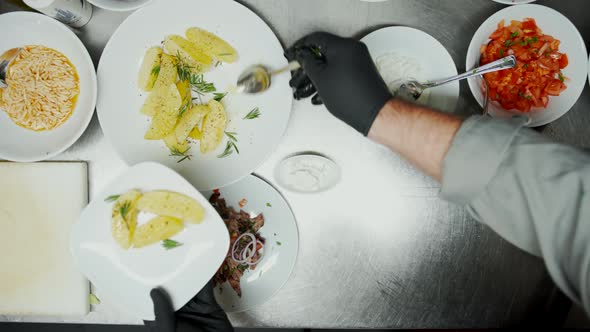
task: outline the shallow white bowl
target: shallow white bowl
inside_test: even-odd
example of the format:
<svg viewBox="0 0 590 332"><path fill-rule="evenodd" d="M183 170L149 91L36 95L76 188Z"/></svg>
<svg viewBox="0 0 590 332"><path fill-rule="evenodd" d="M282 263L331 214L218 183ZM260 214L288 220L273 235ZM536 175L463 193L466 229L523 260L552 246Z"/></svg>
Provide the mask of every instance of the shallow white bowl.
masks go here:
<svg viewBox="0 0 590 332"><path fill-rule="evenodd" d="M510 5L527 4L533 2L537 0L493 0L493 1L504 4Z"/></svg>
<svg viewBox="0 0 590 332"><path fill-rule="evenodd" d="M86 48L74 33L60 22L41 14L26 12L15 12L0 15L0 53L12 48L27 45L43 45L54 49L65 55L76 68L79 78L80 93L73 113L62 125L52 130L37 132L23 128L15 124L4 111L0 111L0 159L22 162L33 162L52 158L65 150L78 140L87 127L94 112L97 96L97 81L93 63Z"/></svg>
<svg viewBox="0 0 590 332"><path fill-rule="evenodd" d="M526 114L515 111L506 111L496 103L490 103L488 108L491 116L504 118L519 115L528 116L530 120L528 125L532 127L544 125L554 121L569 111L578 100L585 86L588 72L588 55L585 44L577 28L562 14L545 6L529 4L509 7L502 9L485 21L476 32L469 46L466 61L466 68L472 68L478 65L480 57L480 46L489 43L489 36L497 29L497 25L502 19L509 23L512 19L521 21L526 18L534 18L541 30L545 33L561 40L560 51L566 53L569 59L569 65L563 71L564 75L569 79L566 83L568 87L559 97L549 97L549 103L546 109L533 111ZM468 80L470 90L479 104L483 105L484 96L481 87L481 80L473 78Z"/></svg>
<svg viewBox="0 0 590 332"><path fill-rule="evenodd" d="M385 54L393 52L400 55L414 59L421 67L426 76L427 80L439 79L457 75L457 70L454 62L451 56L442 44L433 37L423 31L408 27L397 26L380 29L369 34L360 40L366 44L373 59L376 59ZM430 95L428 105L438 109L450 112L454 111L459 95L459 82L453 82L445 85L430 89ZM405 45L400 48L399 45Z"/></svg>
<svg viewBox="0 0 590 332"><path fill-rule="evenodd" d="M250 175L238 182L220 189L221 197L225 198L228 205L239 211L239 201L247 198L247 204L242 208L253 216L263 212L265 223L259 232L266 240L263 258L254 271L247 271L241 279L242 297L238 297L234 290L227 283L215 288L215 295L222 308L227 312L236 312L248 310L264 303L273 297L289 279L296 262L298 251L299 239L297 225L293 212L284 198L277 190L264 180L254 175ZM212 192L205 192L204 196L209 197Z"/></svg>
<svg viewBox="0 0 590 332"><path fill-rule="evenodd" d="M151 2L153 0L88 0L91 4L95 6L106 10L115 11L128 11L135 10L144 6Z"/></svg>

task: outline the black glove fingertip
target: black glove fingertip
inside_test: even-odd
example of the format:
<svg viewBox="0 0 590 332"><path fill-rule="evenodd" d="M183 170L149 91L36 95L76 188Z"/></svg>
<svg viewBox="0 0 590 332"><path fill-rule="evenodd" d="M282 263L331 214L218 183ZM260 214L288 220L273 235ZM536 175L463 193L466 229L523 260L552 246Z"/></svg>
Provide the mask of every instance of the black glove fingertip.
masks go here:
<svg viewBox="0 0 590 332"><path fill-rule="evenodd" d="M313 95L317 91L313 84L311 82L309 83L296 89L294 95L295 99L299 100L307 98Z"/></svg>
<svg viewBox="0 0 590 332"><path fill-rule="evenodd" d="M174 332L176 325L175 313L173 307L172 301L166 291L160 288L155 288L150 291L150 296L152 299L154 305L155 323L159 331L166 332Z"/></svg>
<svg viewBox="0 0 590 332"><path fill-rule="evenodd" d="M295 71L294 72L291 79L290 78L289 85L293 88L297 88L303 84L301 83L308 83L309 80L306 74L302 68L300 68Z"/></svg>
<svg viewBox="0 0 590 332"><path fill-rule="evenodd" d="M312 97L311 102L314 105L323 105L323 101L320 96L318 92L317 94L316 94Z"/></svg>

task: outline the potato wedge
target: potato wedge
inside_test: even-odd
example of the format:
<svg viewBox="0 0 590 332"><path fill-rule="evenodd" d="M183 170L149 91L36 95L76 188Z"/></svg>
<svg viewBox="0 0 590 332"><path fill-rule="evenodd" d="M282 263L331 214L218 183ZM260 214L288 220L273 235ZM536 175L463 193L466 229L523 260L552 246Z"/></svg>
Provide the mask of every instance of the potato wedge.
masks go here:
<svg viewBox="0 0 590 332"><path fill-rule="evenodd" d="M220 61L228 63L232 63L238 61L238 52L228 43L214 34L202 29L194 27L195 28L189 28L186 32L187 39L200 47L207 54L211 57Z"/></svg>
<svg viewBox="0 0 590 332"><path fill-rule="evenodd" d="M202 132L198 125L196 125L192 130L189 135L189 137L194 139L197 140L201 140L202 136Z"/></svg>
<svg viewBox="0 0 590 332"><path fill-rule="evenodd" d="M183 154L189 150L190 146L189 142L185 139L184 141L179 141L177 138L175 131L173 131L167 136L163 139L164 142L171 152L176 152L182 154Z"/></svg>
<svg viewBox="0 0 590 332"><path fill-rule="evenodd" d="M184 80L185 81L178 81L176 84L178 90L181 97L181 99L183 102L187 100L187 98L191 98L191 92L190 85L188 81Z"/></svg>
<svg viewBox="0 0 590 332"><path fill-rule="evenodd" d="M179 93L174 91L170 86L155 88L149 95L141 109L140 112L145 115L149 116L153 116L162 111L169 106L172 107L176 105L179 98L181 98Z"/></svg>
<svg viewBox="0 0 590 332"><path fill-rule="evenodd" d="M184 113L178 122L175 131L176 137L179 143L186 141L193 128L199 124L205 116L209 113L210 109L207 105L194 105L192 108Z"/></svg>
<svg viewBox="0 0 590 332"><path fill-rule="evenodd" d="M223 104L212 99L208 104L210 111L203 120L200 150L203 153L207 153L216 149L221 143L227 123L227 116L225 112Z"/></svg>
<svg viewBox="0 0 590 332"><path fill-rule="evenodd" d="M161 56L163 52L160 47L150 47L146 52L144 56L143 60L138 76L138 84L139 88L145 91L151 91L157 79L160 70Z"/></svg>
<svg viewBox="0 0 590 332"><path fill-rule="evenodd" d="M178 35L170 35L165 38L164 42L164 46L167 51L175 56L179 55L182 60L190 67L192 72L197 73L203 73L209 69L213 60L211 56L203 52L203 50L193 43Z"/></svg>
<svg viewBox="0 0 590 332"><path fill-rule="evenodd" d="M184 227L182 221L175 218L163 216L159 216L152 219L148 222L138 227L133 238L133 246L136 248L141 248L158 242L169 238L181 232Z"/></svg>
<svg viewBox="0 0 590 332"><path fill-rule="evenodd" d="M128 249L131 245L137 223L137 217L136 202L141 197L141 193L136 190L132 190L120 196L114 204L112 209L111 230L112 236L121 248Z"/></svg>
<svg viewBox="0 0 590 332"><path fill-rule="evenodd" d="M181 100L180 95L175 84L173 83L168 86L164 103L156 112L153 116L151 125L144 137L146 140L157 140L162 139L174 131L178 118L178 112L181 105Z"/></svg>
<svg viewBox="0 0 590 332"><path fill-rule="evenodd" d="M177 79L177 72L175 60L173 56L166 54L162 54L159 72L155 83L153 88L155 89L163 87L167 87L171 84L176 83Z"/></svg>
<svg viewBox="0 0 590 332"><path fill-rule="evenodd" d="M204 217L204 208L195 200L185 195L178 193L166 191L152 191L144 194L137 202L137 209L147 212L153 213L162 216L167 216L176 218L193 223L201 223Z"/></svg>

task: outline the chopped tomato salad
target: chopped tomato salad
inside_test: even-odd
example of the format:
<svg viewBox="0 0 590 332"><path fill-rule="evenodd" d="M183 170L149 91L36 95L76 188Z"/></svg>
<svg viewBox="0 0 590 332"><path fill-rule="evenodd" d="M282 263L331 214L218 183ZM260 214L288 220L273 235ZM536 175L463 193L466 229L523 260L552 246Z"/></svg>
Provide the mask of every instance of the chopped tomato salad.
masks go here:
<svg viewBox="0 0 590 332"><path fill-rule="evenodd" d="M534 109L546 108L549 101L549 96L559 96L567 87L565 83L566 79L561 70L568 66L568 58L566 54L559 52L560 41L549 35L544 34L533 18L527 18L522 21L512 21L507 27L502 20L498 25L498 29L490 36L491 42L481 47L481 65L486 64L510 55L516 56L517 64L515 68L486 74L484 76L489 88L490 99L499 103L505 110L516 110L527 113Z"/></svg>

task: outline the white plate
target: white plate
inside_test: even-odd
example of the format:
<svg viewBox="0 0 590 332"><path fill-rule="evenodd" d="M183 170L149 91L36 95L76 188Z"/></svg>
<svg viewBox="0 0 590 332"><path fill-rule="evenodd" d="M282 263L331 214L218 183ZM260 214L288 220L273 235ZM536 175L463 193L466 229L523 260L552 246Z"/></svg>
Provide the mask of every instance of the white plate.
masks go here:
<svg viewBox="0 0 590 332"><path fill-rule="evenodd" d="M43 45L57 50L65 55L76 68L79 78L80 92L75 109L70 117L64 124L50 131L37 132L25 129L15 124L4 111L0 111L0 159L4 159L22 162L32 162L48 159L61 153L73 144L82 134L90 122L96 104L97 88L95 69L87 50L75 34L61 23L44 15L27 12L14 12L0 15L0 54L11 48L27 45Z"/></svg>
<svg viewBox="0 0 590 332"><path fill-rule="evenodd" d="M153 305L149 294L152 288L161 286L169 293L175 310L179 309L191 299L213 276L222 262L229 248L229 236L224 223L205 197L177 173L159 164L147 162L131 167L105 188L83 211L78 223L74 225L70 239L70 249L82 273L88 278L101 294L101 298L114 305L131 316L147 320L154 320ZM205 220L197 225L185 223L185 230L172 238L184 244L168 251L158 244L139 249L122 250L116 243L111 234L111 213L113 203L105 202L105 198L111 195L123 193L132 189L138 189L144 192L154 190L167 190L181 193L196 199L205 209Z"/></svg>
<svg viewBox="0 0 590 332"><path fill-rule="evenodd" d="M397 26L383 28L373 32L361 39L368 47L372 57L376 59L385 54L394 52L399 55L415 59L420 66L423 73L427 73L425 79L439 79L457 75L457 70L454 61L448 52L442 44L434 38L423 31L407 27ZM453 82L430 90L431 95L428 104L433 107L442 110L452 112L455 108L459 95L459 82ZM400 48L399 45L405 45Z"/></svg>
<svg viewBox="0 0 590 332"><path fill-rule="evenodd" d="M577 101L585 87L588 70L588 54L583 40L578 30L567 18L560 13L550 8L539 5L532 5L528 4L504 8L493 15L482 24L475 34L469 46L466 61L466 68L473 68L479 63L481 46L489 42L489 36L497 29L497 25L502 19L509 23L512 19L521 21L526 18L534 18L542 32L561 40L560 51L567 54L569 59L569 65L562 71L569 80L565 82L568 87L559 97L549 97L549 103L547 109L534 111L526 114L530 119L528 126L534 127L544 125L554 121L569 111ZM495 117L510 117L523 114L516 111L509 112L505 110L497 103L490 103L488 108L491 115ZM474 78L468 80L470 90L479 104L483 105L483 96L480 79Z"/></svg>
<svg viewBox="0 0 590 332"><path fill-rule="evenodd" d="M137 9L142 7L146 5L153 0L88 0L91 4L95 6L106 10L115 11L129 11Z"/></svg>
<svg viewBox="0 0 590 332"><path fill-rule="evenodd" d="M145 161L156 161L175 169L201 190L209 190L230 184L249 174L271 154L280 141L288 123L293 99L291 89L288 84L289 75L281 75L273 79L273 86L264 93L256 95L245 95L229 94L224 100L230 120L227 130L238 133L238 147L241 152L222 159L216 157L224 150L225 140L217 150L206 155L200 154L197 143L192 146L193 159L177 163L175 158L169 156L169 152L162 141L147 141L142 138L149 126L148 118L138 113L147 95L137 88L137 73L146 49L159 44L167 34L183 34L187 28L197 26L215 33L229 42L238 50L240 58L236 64L225 64L204 75L206 79L215 83L216 87L222 91L234 84L242 70L254 64L264 63L271 68L279 68L287 65L281 45L272 31L260 18L241 4L231 1L197 0L176 0L173 5L183 9L174 11L174 15L162 15L163 12L170 12L169 1L156 1L132 14L116 31L104 50L98 69L99 87L100 94L97 107L100 122L105 134L123 159L130 165ZM253 107L259 107L262 114L260 118L252 120L242 120Z"/></svg>
<svg viewBox="0 0 590 332"><path fill-rule="evenodd" d="M493 0L493 1L504 4L510 5L527 4L533 2L537 0Z"/></svg>
<svg viewBox="0 0 590 332"><path fill-rule="evenodd" d="M291 208L280 193L268 183L252 174L236 183L220 189L221 197L226 199L227 204L239 211L239 201L246 197L247 203L243 209L253 215L263 213L265 218L265 224L261 229L261 234L266 240L265 255L254 271L246 271L241 280L242 298L238 297L233 289L226 283L220 287L215 287L215 295L222 308L227 312L235 312L247 310L262 304L271 298L287 282L297 259L299 237L296 221ZM205 196L210 198L211 192L205 192Z"/></svg>

